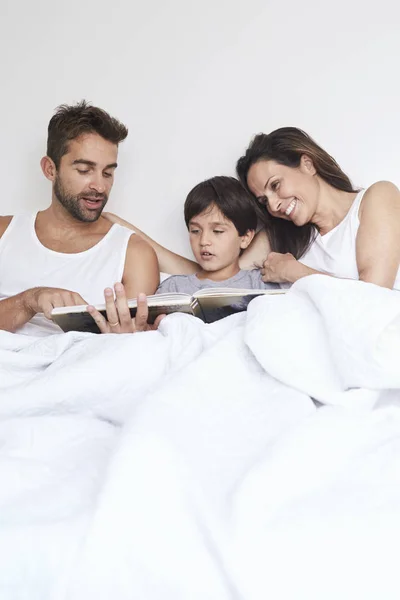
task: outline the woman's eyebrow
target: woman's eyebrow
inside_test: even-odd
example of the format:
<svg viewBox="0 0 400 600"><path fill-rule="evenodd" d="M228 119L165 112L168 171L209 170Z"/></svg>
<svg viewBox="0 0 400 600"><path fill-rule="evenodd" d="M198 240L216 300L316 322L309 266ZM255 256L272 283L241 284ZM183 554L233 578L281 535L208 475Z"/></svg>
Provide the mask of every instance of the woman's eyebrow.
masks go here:
<svg viewBox="0 0 400 600"><path fill-rule="evenodd" d="M266 183L264 187L264 191L267 187L269 182L273 176L270 176Z"/></svg>

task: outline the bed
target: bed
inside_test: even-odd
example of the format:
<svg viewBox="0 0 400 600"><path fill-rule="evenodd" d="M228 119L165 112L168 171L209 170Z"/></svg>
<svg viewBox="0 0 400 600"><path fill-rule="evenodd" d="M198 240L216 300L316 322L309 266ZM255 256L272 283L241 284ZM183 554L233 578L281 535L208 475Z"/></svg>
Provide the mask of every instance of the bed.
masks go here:
<svg viewBox="0 0 400 600"><path fill-rule="evenodd" d="M159 331L120 336L71 333L37 339L0 332L0 598L6 600L106 600L206 600L397 599L397 542L400 532L400 295L366 283L314 275L298 281L286 295L256 298L245 312L208 325L189 315L175 314L164 319Z"/></svg>

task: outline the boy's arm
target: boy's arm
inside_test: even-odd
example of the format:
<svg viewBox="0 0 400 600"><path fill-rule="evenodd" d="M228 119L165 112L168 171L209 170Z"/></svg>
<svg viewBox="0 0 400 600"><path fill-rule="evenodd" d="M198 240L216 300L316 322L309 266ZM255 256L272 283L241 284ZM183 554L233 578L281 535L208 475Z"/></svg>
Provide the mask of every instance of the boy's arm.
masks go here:
<svg viewBox="0 0 400 600"><path fill-rule="evenodd" d="M195 262L181 256L165 248L156 242L136 227L125 220L111 213L103 213L102 215L108 220L113 223L117 223L134 231L149 244L153 248L157 255L160 271L170 274L192 274L199 270L199 266Z"/></svg>

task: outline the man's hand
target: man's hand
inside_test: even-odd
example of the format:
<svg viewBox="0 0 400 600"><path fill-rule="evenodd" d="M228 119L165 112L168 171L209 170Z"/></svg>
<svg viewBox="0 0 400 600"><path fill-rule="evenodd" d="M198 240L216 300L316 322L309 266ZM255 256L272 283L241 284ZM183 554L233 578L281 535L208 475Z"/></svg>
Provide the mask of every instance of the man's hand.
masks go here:
<svg viewBox="0 0 400 600"><path fill-rule="evenodd" d="M31 318L38 313L43 313L46 318L51 319L52 308L79 305L83 305L87 304L83 298L77 293L64 289L45 287L38 287L27 290L23 292L21 298L24 309L29 313Z"/></svg>
<svg viewBox="0 0 400 600"><path fill-rule="evenodd" d="M114 287L115 293L115 300L113 291L110 287L104 290L107 319L98 311L92 306L88 306L87 309L95 321L99 328L101 333L132 333L153 330L157 329L161 320L163 319L165 315L159 315L153 325L147 324L148 316L148 312L147 299L145 294L139 294L137 301L137 308L136 317L132 319L130 313L126 296L125 289L122 283L116 283Z"/></svg>

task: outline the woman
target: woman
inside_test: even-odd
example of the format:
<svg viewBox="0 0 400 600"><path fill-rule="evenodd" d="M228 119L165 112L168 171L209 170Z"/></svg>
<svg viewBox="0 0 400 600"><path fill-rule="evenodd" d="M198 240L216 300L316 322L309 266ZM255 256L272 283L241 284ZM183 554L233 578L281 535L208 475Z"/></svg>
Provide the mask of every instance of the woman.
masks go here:
<svg viewBox="0 0 400 600"><path fill-rule="evenodd" d="M400 289L400 192L393 183L381 181L364 190L356 190L333 158L313 141L307 134L296 128L281 128L269 134L260 134L255 137L244 155L237 163L237 173L242 183L255 197L258 203L272 251L264 262L264 281L285 282L292 283L305 276L314 273L323 273L342 278L357 279L390 288Z"/></svg>
<svg viewBox="0 0 400 600"><path fill-rule="evenodd" d="M309 274L322 273L338 277L362 280L390 288L400 289L400 191L391 182L377 182L365 190L355 190L349 179L331 156L313 141L307 134L296 128L281 128L269 134L258 134L237 164L237 173L243 185L255 196L264 227L240 258L240 268L247 269L263 264L263 279L267 282L292 283ZM133 226L113 214L105 214L106 218L131 228L150 242L157 254L161 271L172 274L190 274L198 270L198 265L165 249Z"/></svg>

